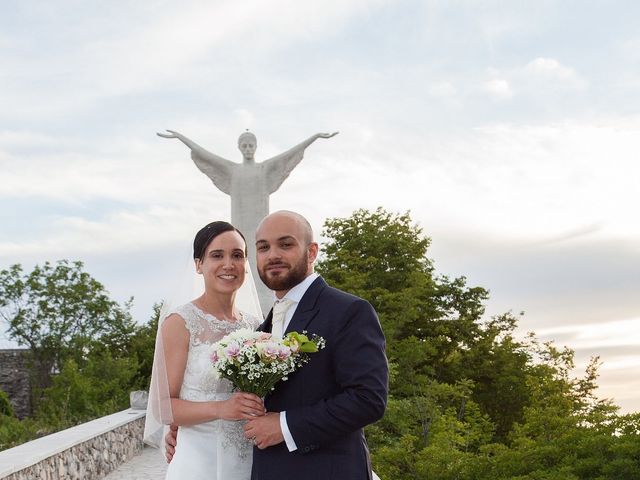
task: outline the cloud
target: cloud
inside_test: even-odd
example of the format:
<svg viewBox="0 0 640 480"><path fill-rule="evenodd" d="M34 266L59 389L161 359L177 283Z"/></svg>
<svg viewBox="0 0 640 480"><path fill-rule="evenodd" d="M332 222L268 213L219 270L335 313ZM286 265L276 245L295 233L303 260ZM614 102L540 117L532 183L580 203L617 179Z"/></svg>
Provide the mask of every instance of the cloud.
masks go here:
<svg viewBox="0 0 640 480"><path fill-rule="evenodd" d="M234 2L229 0L213 3L183 2L179 9L150 9L143 3L133 7L115 2L95 16L95 6L73 9L67 5L57 10L23 13L23 20L39 25L42 29L36 32L36 38L49 43L46 49L35 49L6 54L3 63L4 76L0 77L0 92L11 89L12 95L2 95L4 116L11 112L13 118L49 118L63 114L78 114L97 107L109 98L160 91L164 88L181 89L190 86L208 88L212 80L226 84L233 83L233 78L224 78L226 70L234 68L240 59L246 60L246 75L253 76L255 66L272 51L288 47L293 42L313 41L319 36L330 36L348 24L353 17L380 7L384 1L367 2L362 0L341 1L330 0L320 5L288 0ZM6 42L25 45L23 29L8 33ZM47 83L43 86L39 80L43 71L47 71ZM69 18L78 19L74 29L67 28ZM127 18L122 17L122 8L127 8ZM40 16L46 16L46 22L42 22Z"/></svg>
<svg viewBox="0 0 640 480"><path fill-rule="evenodd" d="M241 123L243 123L247 126L247 130L252 128L255 122L255 117L254 113L246 109L236 109L234 113Z"/></svg>
<svg viewBox="0 0 640 480"><path fill-rule="evenodd" d="M525 70L533 74L538 75L549 76L547 77L563 80L570 80L575 78L576 74L573 69L565 67L556 60L552 58L548 58L538 57L525 66Z"/></svg>
<svg viewBox="0 0 640 480"><path fill-rule="evenodd" d="M513 96L513 92L511 88L510 84L506 79L500 78L497 78L486 81L483 86L484 90L488 93L493 97L499 99L509 99Z"/></svg>
<svg viewBox="0 0 640 480"><path fill-rule="evenodd" d="M577 74L574 69L563 65L557 60L553 58L538 57L527 64L524 68L525 73L531 77L545 81L554 82L555 85L563 85L574 88L581 89L586 88L588 84L586 80Z"/></svg>
<svg viewBox="0 0 640 480"><path fill-rule="evenodd" d="M151 207L147 210L133 211L129 209L116 211L98 219L75 216L54 215L49 218L40 220L52 224L46 235L29 235L16 241L0 241L0 258L67 258L97 254L116 254L160 246L182 241L191 236L191 232L206 215L204 208L188 208L184 206L171 208L161 207Z"/></svg>
<svg viewBox="0 0 640 480"><path fill-rule="evenodd" d="M46 149L46 151L58 149L69 146L68 142L61 141L60 138L40 131L36 132L17 130L6 130L0 132L0 151L4 150L29 149Z"/></svg>
<svg viewBox="0 0 640 480"><path fill-rule="evenodd" d="M540 338L555 339L559 337L570 341L571 347L575 349L585 349L629 347L636 347L636 352L640 352L640 317L621 320L611 320L602 323L562 325L541 329L536 332ZM610 364L611 367L619 368L627 361L623 358L616 364ZM623 353L623 357L629 357Z"/></svg>
<svg viewBox="0 0 640 480"><path fill-rule="evenodd" d="M449 136L438 132L414 136L412 132L398 132L393 138L378 134L366 150L367 154L383 163L399 166L399 173L384 178L385 192L403 192L398 195L385 195L384 204L406 204L423 213L431 225L463 226L466 231L496 239L533 242L546 242L589 229L591 235L624 239L637 238L640 233L640 224L629 221L640 198L633 179L640 175L640 165L634 157L640 146L640 116L606 118L600 118L597 124L584 120L572 120L534 125L500 124L486 125ZM447 197L447 209L435 208Z"/></svg>
<svg viewBox="0 0 640 480"><path fill-rule="evenodd" d="M603 230L604 225L603 221L570 229L564 232L557 233L546 239L540 240L541 243L550 244L565 242L583 238L599 232Z"/></svg>
<svg viewBox="0 0 640 480"><path fill-rule="evenodd" d="M431 96L435 97L444 98L448 98L456 95L457 91L455 87L452 82L446 81L442 81L431 84L429 87L428 92Z"/></svg>
<svg viewBox="0 0 640 480"><path fill-rule="evenodd" d="M612 320L600 323L567 325L557 326L540 329L536 332L538 338L544 341L552 341L559 346L566 346L574 351L576 367L573 373L577 376L583 376L585 368L593 357L598 356L600 360L598 386L596 394L600 398L609 398L625 412L637 411L637 393L640 387L640 348L640 318L628 318L621 320Z"/></svg>
<svg viewBox="0 0 640 480"><path fill-rule="evenodd" d="M501 100L517 100L520 108L530 109L532 105L541 108L553 109L553 102L561 101L563 106L567 100L566 96L569 91L575 95L581 95L589 86L589 82L572 68L564 65L554 58L538 57L524 65L514 65L510 67L490 67L484 75L487 79L482 81L480 91L494 99Z"/></svg>

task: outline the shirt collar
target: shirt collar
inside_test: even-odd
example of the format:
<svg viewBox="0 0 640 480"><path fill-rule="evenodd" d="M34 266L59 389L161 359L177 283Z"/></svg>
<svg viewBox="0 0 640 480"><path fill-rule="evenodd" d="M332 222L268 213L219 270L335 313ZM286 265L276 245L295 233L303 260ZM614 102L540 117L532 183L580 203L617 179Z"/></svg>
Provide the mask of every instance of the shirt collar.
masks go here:
<svg viewBox="0 0 640 480"><path fill-rule="evenodd" d="M320 274L314 272L308 276L301 282L289 290L283 298L290 299L298 304L310 286L313 282ZM276 296L276 301L278 300Z"/></svg>

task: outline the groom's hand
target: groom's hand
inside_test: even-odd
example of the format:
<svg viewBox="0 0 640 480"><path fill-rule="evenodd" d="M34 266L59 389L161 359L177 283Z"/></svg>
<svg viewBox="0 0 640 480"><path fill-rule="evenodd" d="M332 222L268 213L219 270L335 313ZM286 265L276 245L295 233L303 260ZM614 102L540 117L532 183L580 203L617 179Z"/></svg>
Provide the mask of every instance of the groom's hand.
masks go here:
<svg viewBox="0 0 640 480"><path fill-rule="evenodd" d="M254 418L246 422L244 429L246 438L250 439L260 449L264 449L271 446L276 445L284 441L280 425L280 414L277 412L268 412L266 415Z"/></svg>
<svg viewBox="0 0 640 480"><path fill-rule="evenodd" d="M175 447L177 443L177 433L178 427L174 425L170 425L169 430L165 436L165 455L167 463L170 463L172 459L175 452Z"/></svg>

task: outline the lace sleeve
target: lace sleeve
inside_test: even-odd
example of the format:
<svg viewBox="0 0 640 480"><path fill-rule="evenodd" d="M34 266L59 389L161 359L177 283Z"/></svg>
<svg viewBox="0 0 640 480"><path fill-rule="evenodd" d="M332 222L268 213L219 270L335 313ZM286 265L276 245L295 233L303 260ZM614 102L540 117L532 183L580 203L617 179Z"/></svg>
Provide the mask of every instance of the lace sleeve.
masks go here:
<svg viewBox="0 0 640 480"><path fill-rule="evenodd" d="M185 321L185 326L189 332L190 338L190 345L197 345L201 343L201 337L204 331L204 325L202 319L197 315L193 305L191 304L186 304L178 307L173 312L181 317Z"/></svg>
<svg viewBox="0 0 640 480"><path fill-rule="evenodd" d="M256 330L258 326L262 323L262 320L257 317L258 316L253 315L243 312L241 312L242 321L243 327L248 328L252 330Z"/></svg>

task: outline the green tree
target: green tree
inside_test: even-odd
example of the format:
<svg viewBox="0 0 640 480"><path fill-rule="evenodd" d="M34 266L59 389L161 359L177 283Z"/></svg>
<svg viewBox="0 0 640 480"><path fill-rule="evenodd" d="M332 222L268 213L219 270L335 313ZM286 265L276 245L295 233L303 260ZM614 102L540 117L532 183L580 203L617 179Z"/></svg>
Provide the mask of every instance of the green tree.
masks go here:
<svg viewBox="0 0 640 480"><path fill-rule="evenodd" d="M534 335L519 341L514 334L519 318L510 312L488 319L483 318L487 291L480 287L468 287L464 277L451 279L435 273L432 261L427 258L429 240L407 214L392 214L380 208L373 212L359 209L348 218L327 219L323 233L327 240L317 269L329 283L367 299L376 309L386 336L391 372L389 404L384 418L367 429L367 437L372 449L375 470L384 478L481 480L518 479L639 479L640 451L638 416L620 416L612 403L596 397L598 358L593 359L582 378L573 378L573 350L558 349L551 343L539 343Z"/></svg>
<svg viewBox="0 0 640 480"><path fill-rule="evenodd" d="M430 240L423 236L421 228L412 224L409 214L393 214L379 208L374 212L358 209L351 217L326 220L323 235L329 239L323 246L321 259L318 263L318 270L331 284L369 300L377 311L388 341L390 358L405 375L410 375L418 387L428 384L433 377L437 378L465 340L474 338L477 327L474 323L483 312L482 300L486 297L486 291L479 288L467 288L463 277L452 280L434 276L432 262L425 256ZM393 385L397 394L412 395L414 390L397 391L408 386L402 381Z"/></svg>
<svg viewBox="0 0 640 480"><path fill-rule="evenodd" d="M503 439L513 423L522 417L522 410L528 401L525 374L520 368L529 360L520 344L514 341L511 334L516 322L512 316L506 315L483 323L484 303L489 293L481 287L468 287L464 277L453 278L435 274L432 261L426 257L430 241L412 221L408 213L392 214L379 207L375 212L359 209L348 218L326 220L323 235L327 238L317 270L332 284L369 300L377 311L388 342L388 356L395 369L403 374L392 377L391 395L399 398L423 395L436 382L450 385L470 379L474 385L470 396L497 424L495 435ZM496 390L498 378L509 382L509 388Z"/></svg>
<svg viewBox="0 0 640 480"><path fill-rule="evenodd" d="M52 385L43 391L43 396L36 415L53 431L71 426L127 408L129 401L129 394L138 366L135 358L123 357L115 359L107 349L99 350L95 349L81 367L72 359L68 359L63 366L61 372L53 378Z"/></svg>
<svg viewBox="0 0 640 480"><path fill-rule="evenodd" d="M37 382L45 385L48 372L60 370L67 359L71 358L81 364L92 344L98 341L116 354L123 352L135 327L129 312L132 299L122 305L110 299L104 286L84 271L82 262L61 260L54 265L48 262L41 266L36 266L31 273L24 273L21 265L17 264L0 272L0 316L8 325L7 335L19 344L29 347L36 365L40 366L42 375Z"/></svg>
<svg viewBox="0 0 640 480"><path fill-rule="evenodd" d="M130 357L135 359L138 365L136 373L132 380L133 384L139 389L148 390L151 376L157 331L162 303L158 302L153 305L152 315L146 323L137 327L131 338L130 344L128 348Z"/></svg>
<svg viewBox="0 0 640 480"><path fill-rule="evenodd" d="M142 325L134 324L129 313L131 300L122 305L110 299L102 284L83 271L82 263L63 260L53 265L48 262L42 267L36 266L32 272L25 274L19 264L0 272L0 316L9 326L9 337L30 348L32 355L32 370L37 373L34 384L34 416L22 421L11 417L0 398L0 432L0 445L6 448L30 439L37 435L46 434L124 409L128 406L130 390L147 389L151 372L160 305L155 304L150 320Z"/></svg>

